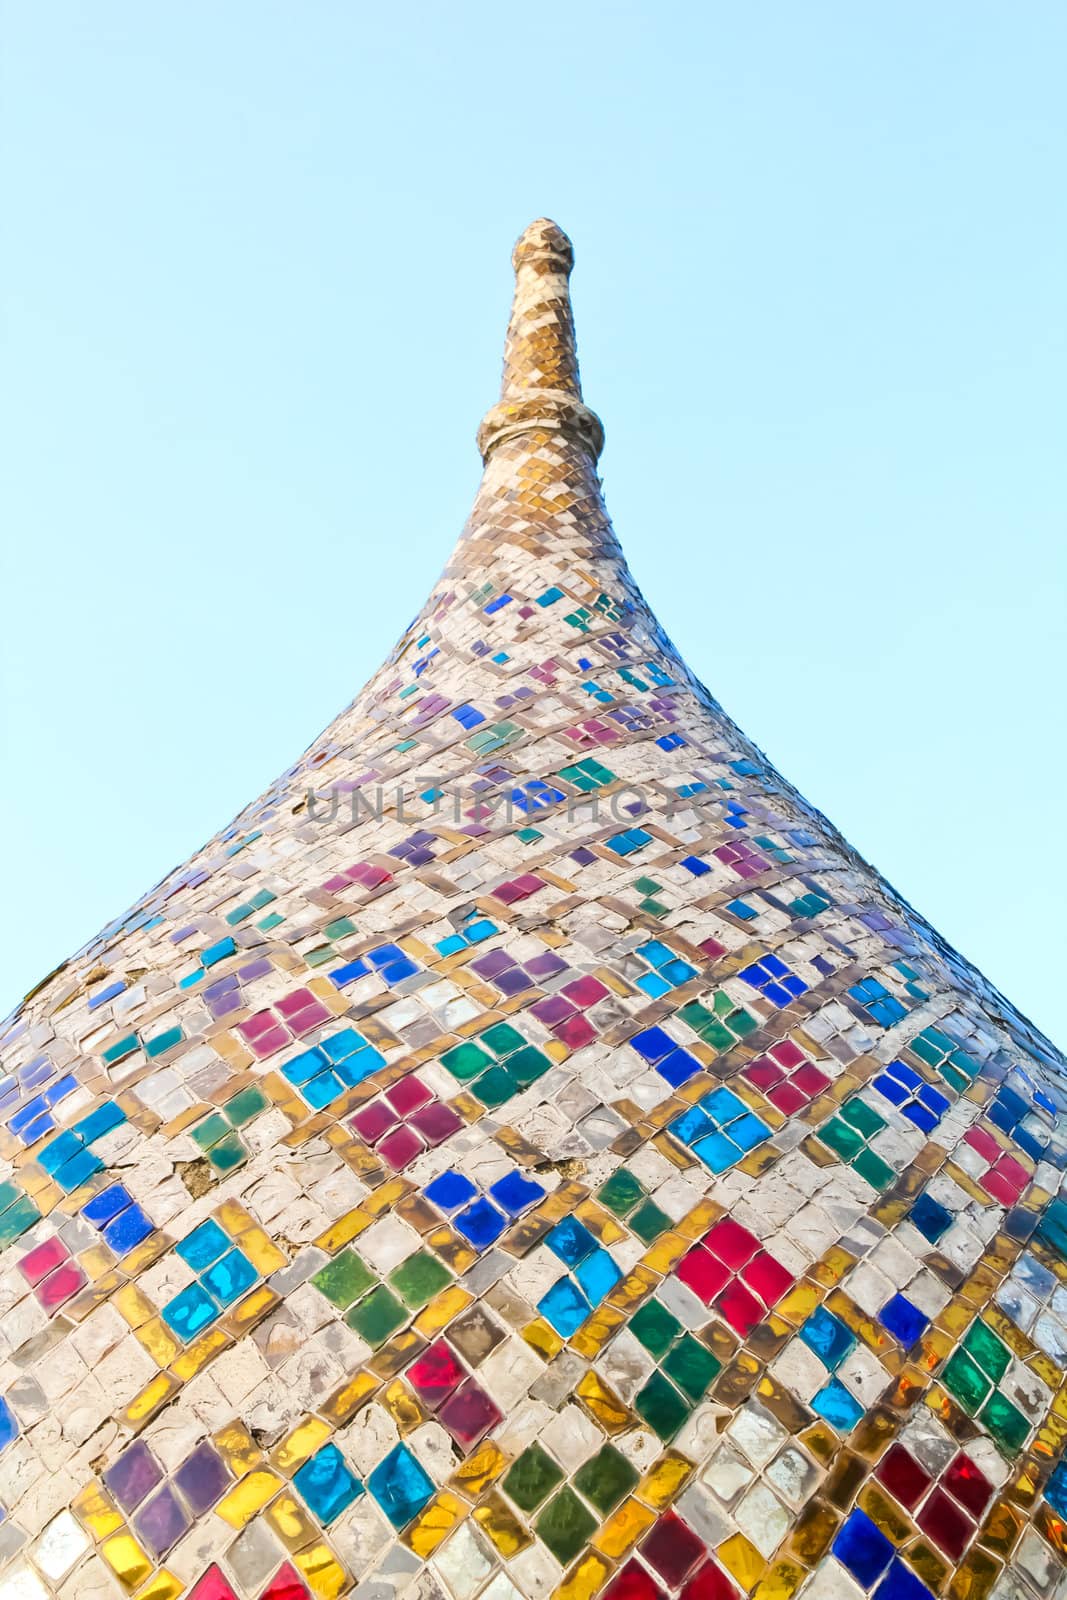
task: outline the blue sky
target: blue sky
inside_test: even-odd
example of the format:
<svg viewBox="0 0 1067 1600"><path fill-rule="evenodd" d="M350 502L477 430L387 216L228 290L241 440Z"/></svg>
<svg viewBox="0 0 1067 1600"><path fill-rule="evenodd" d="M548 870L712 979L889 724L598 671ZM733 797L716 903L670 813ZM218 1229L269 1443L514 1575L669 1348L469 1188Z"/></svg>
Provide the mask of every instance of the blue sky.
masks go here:
<svg viewBox="0 0 1067 1600"><path fill-rule="evenodd" d="M247 3L7 3L0 129L7 235L0 271L5 305L3 743L0 830L5 847L1 1010L217 829L295 756L356 692L421 603L460 528L478 480L475 424L496 395L514 236L537 214L558 219L576 243L574 290L586 397L606 421L605 493L636 577L688 661L757 743L935 925L1059 1042L1065 893L1063 716L1065 259L1063 65L1067 12L1061 4L590 4L555 7Z"/></svg>

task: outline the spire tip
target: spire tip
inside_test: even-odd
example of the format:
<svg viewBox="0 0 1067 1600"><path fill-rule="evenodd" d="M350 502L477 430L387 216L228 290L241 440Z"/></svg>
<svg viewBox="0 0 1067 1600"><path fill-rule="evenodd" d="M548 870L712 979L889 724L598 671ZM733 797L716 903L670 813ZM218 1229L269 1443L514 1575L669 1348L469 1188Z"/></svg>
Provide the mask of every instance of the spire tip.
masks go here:
<svg viewBox="0 0 1067 1600"><path fill-rule="evenodd" d="M571 241L565 232L552 219L540 218L529 224L520 236L512 252L512 264L516 272L524 262L539 260L550 261L562 267L568 277L574 265L574 253Z"/></svg>

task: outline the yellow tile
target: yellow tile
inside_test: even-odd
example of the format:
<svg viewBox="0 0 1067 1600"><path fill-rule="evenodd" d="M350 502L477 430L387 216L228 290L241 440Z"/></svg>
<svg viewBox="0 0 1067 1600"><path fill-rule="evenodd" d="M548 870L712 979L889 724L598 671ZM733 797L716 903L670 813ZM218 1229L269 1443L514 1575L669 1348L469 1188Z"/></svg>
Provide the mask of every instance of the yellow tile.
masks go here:
<svg viewBox="0 0 1067 1600"><path fill-rule="evenodd" d="M736 1580L744 1592L749 1592L763 1577L767 1564L759 1552L743 1534L736 1533L716 1549L716 1556L719 1561Z"/></svg>
<svg viewBox="0 0 1067 1600"><path fill-rule="evenodd" d="M413 1327L423 1338L432 1339L472 1303L474 1295L454 1285L446 1288L429 1302L414 1320Z"/></svg>
<svg viewBox="0 0 1067 1600"><path fill-rule="evenodd" d="M349 1585L349 1576L326 1544L320 1543L295 1555L293 1559L294 1564L313 1594L321 1600L336 1600Z"/></svg>
<svg viewBox="0 0 1067 1600"><path fill-rule="evenodd" d="M611 1571L609 1563L596 1551L589 1551L577 1561L554 1592L553 1600L590 1600L603 1586Z"/></svg>
<svg viewBox="0 0 1067 1600"><path fill-rule="evenodd" d="M336 1427L350 1419L370 1398L380 1387L380 1380L370 1373L360 1370L329 1396L319 1409L322 1415Z"/></svg>
<svg viewBox="0 0 1067 1600"><path fill-rule="evenodd" d="M593 1538L594 1547L612 1560L619 1560L656 1520L656 1513L638 1500L631 1497L615 1510Z"/></svg>
<svg viewBox="0 0 1067 1600"><path fill-rule="evenodd" d="M754 1600L789 1600L807 1576L806 1570L794 1562L782 1559L774 1564L757 1586L754 1595Z"/></svg>
<svg viewBox="0 0 1067 1600"><path fill-rule="evenodd" d="M263 1229L257 1225L249 1229L240 1236L240 1244L242 1251L246 1254L262 1277L267 1277L279 1270L287 1264L287 1259L284 1253L277 1248Z"/></svg>
<svg viewBox="0 0 1067 1600"><path fill-rule="evenodd" d="M227 1324L238 1338L247 1329L263 1318L279 1301L279 1296L265 1284L254 1289L236 1306L227 1313L226 1320Z"/></svg>
<svg viewBox="0 0 1067 1600"><path fill-rule="evenodd" d="M578 1355L592 1360L605 1344L628 1320L628 1313L603 1303L570 1338L571 1347Z"/></svg>
<svg viewBox="0 0 1067 1600"><path fill-rule="evenodd" d="M473 1512L474 1519L504 1559L508 1560L531 1543L531 1536L494 1490Z"/></svg>
<svg viewBox="0 0 1067 1600"><path fill-rule="evenodd" d="M105 1540L101 1547L101 1554L125 1589L133 1591L147 1579L153 1570L153 1563L143 1549L129 1533L121 1533Z"/></svg>
<svg viewBox="0 0 1067 1600"><path fill-rule="evenodd" d="M580 1399L598 1424L610 1435L624 1431L633 1421L632 1415L620 1399L602 1381L591 1369L583 1377L574 1391L576 1397Z"/></svg>
<svg viewBox="0 0 1067 1600"><path fill-rule="evenodd" d="M123 1525L123 1518L98 1483L92 1481L79 1492L71 1504L71 1509L79 1521L98 1543Z"/></svg>
<svg viewBox="0 0 1067 1600"><path fill-rule="evenodd" d="M242 1422L236 1421L216 1431L213 1436L213 1440L223 1455L228 1466L235 1476L239 1477L262 1460L262 1452Z"/></svg>
<svg viewBox="0 0 1067 1600"><path fill-rule="evenodd" d="M214 1217L234 1241L254 1225L254 1221L248 1211L235 1200L231 1198L224 1201L215 1209Z"/></svg>
<svg viewBox="0 0 1067 1600"><path fill-rule="evenodd" d="M157 1314L157 1308L132 1282L115 1293L112 1303L132 1329L136 1330Z"/></svg>
<svg viewBox="0 0 1067 1600"><path fill-rule="evenodd" d="M419 1515L403 1536L404 1541L417 1556L424 1560L428 1559L440 1543L467 1514L469 1509L466 1503L446 1490L438 1493Z"/></svg>
<svg viewBox="0 0 1067 1600"><path fill-rule="evenodd" d="M280 1473L292 1474L332 1435L332 1430L327 1424L316 1417L311 1417L298 1426L282 1441L275 1448L271 1455L271 1463Z"/></svg>
<svg viewBox="0 0 1067 1600"><path fill-rule="evenodd" d="M186 1589L186 1584L165 1569L161 1569L147 1586L139 1591L137 1600L176 1600Z"/></svg>
<svg viewBox="0 0 1067 1600"><path fill-rule="evenodd" d="M398 1378L388 1385L379 1397L395 1423L401 1435L412 1432L426 1421L426 1414L418 1400L402 1380Z"/></svg>
<svg viewBox="0 0 1067 1600"><path fill-rule="evenodd" d="M149 1382L129 1404L121 1415L124 1421L135 1427L147 1420L181 1387L180 1383L167 1372L162 1372Z"/></svg>
<svg viewBox="0 0 1067 1600"><path fill-rule="evenodd" d="M196 1340L173 1361L172 1370L175 1376L183 1383L192 1379L233 1342L219 1329L212 1329Z"/></svg>
<svg viewBox="0 0 1067 1600"><path fill-rule="evenodd" d="M343 1216L335 1222L314 1241L315 1246L332 1255L369 1227L374 1219L369 1212L356 1208Z"/></svg>
<svg viewBox="0 0 1067 1600"><path fill-rule="evenodd" d="M242 1528L277 1492L282 1486L282 1480L277 1474L264 1468L258 1468L249 1473L215 1506L215 1513L234 1528Z"/></svg>
<svg viewBox="0 0 1067 1600"><path fill-rule="evenodd" d="M657 1510L663 1509L672 1502L694 1470L693 1463L678 1451L668 1450L656 1460L639 1484L636 1491L644 1502Z"/></svg>
<svg viewBox="0 0 1067 1600"><path fill-rule="evenodd" d="M264 1518L275 1531L287 1550L291 1552L305 1547L318 1536L318 1529L292 1490L287 1487L273 1499L264 1512Z"/></svg>
<svg viewBox="0 0 1067 1600"><path fill-rule="evenodd" d="M507 1464L507 1459L492 1440L484 1440L478 1448L457 1467L450 1480L451 1485L472 1499L480 1497L484 1490L501 1475Z"/></svg>
<svg viewBox="0 0 1067 1600"><path fill-rule="evenodd" d="M544 1318L536 1318L522 1329L521 1337L546 1362L554 1358L564 1348L564 1342Z"/></svg>
<svg viewBox="0 0 1067 1600"><path fill-rule="evenodd" d="M180 1340L174 1336L159 1317L152 1317L134 1329L135 1336L159 1367L168 1367L180 1354L183 1348Z"/></svg>

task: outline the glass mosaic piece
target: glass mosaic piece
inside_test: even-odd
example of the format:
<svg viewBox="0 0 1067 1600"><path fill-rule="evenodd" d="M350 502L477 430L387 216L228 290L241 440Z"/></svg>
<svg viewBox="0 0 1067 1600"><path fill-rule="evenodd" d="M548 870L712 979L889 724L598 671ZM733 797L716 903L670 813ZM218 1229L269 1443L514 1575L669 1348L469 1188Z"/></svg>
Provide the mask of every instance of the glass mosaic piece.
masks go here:
<svg viewBox="0 0 1067 1600"><path fill-rule="evenodd" d="M635 585L607 517L596 467L604 436L578 385L566 236L542 219L519 239L502 392L477 434L485 471L469 522L425 605L370 683L266 792L42 984L0 1030L0 1600L401 1600L1062 1600L1067 1531L1067 1097L1062 1056L865 863L767 761L682 662ZM692 577L706 592L709 639L723 605L788 615L788 578L711 540ZM355 546L341 605L363 607ZM344 627L330 631L330 670L342 674Z"/></svg>

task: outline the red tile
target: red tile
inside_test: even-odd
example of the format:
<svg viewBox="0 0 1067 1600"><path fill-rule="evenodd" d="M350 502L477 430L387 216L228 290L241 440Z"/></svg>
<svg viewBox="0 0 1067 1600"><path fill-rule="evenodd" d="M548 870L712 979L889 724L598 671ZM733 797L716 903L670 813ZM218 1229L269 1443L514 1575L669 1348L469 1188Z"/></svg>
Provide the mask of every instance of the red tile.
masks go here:
<svg viewBox="0 0 1067 1600"><path fill-rule="evenodd" d="M573 982L569 983L562 988L562 994L581 1009L585 1009L597 1003L608 995L609 991L601 981L590 975L584 975Z"/></svg>
<svg viewBox="0 0 1067 1600"><path fill-rule="evenodd" d="M757 1293L766 1306L771 1307L793 1286L794 1278L782 1265L765 1251L761 1250L742 1270L741 1276L748 1287Z"/></svg>
<svg viewBox="0 0 1067 1600"><path fill-rule="evenodd" d="M581 1014L559 1022L552 1031L570 1050L577 1050L590 1043L598 1037L596 1028Z"/></svg>
<svg viewBox="0 0 1067 1600"><path fill-rule="evenodd" d="M758 1239L747 1230L727 1216L716 1223L706 1235L703 1242L722 1262L735 1271L752 1258L760 1246Z"/></svg>
<svg viewBox="0 0 1067 1600"><path fill-rule="evenodd" d="M707 1555L706 1545L675 1511L668 1511L661 1515L639 1546L641 1555L672 1589L678 1588Z"/></svg>
<svg viewBox="0 0 1067 1600"><path fill-rule="evenodd" d="M41 1305L48 1311L53 1311L70 1299L87 1281L86 1274L76 1262L70 1261L55 1271L36 1288L36 1295Z"/></svg>
<svg viewBox="0 0 1067 1600"><path fill-rule="evenodd" d="M987 1132L979 1128L970 1128L964 1136L964 1142L974 1148L976 1152L990 1162L995 1161L1001 1153L1000 1148L995 1139Z"/></svg>
<svg viewBox="0 0 1067 1600"><path fill-rule="evenodd" d="M785 1039L772 1046L767 1053L783 1066L791 1070L805 1062L806 1058L802 1050L791 1039Z"/></svg>
<svg viewBox="0 0 1067 1600"><path fill-rule="evenodd" d="M715 1303L717 1308L736 1332L746 1337L767 1315L765 1307L739 1280L734 1280Z"/></svg>
<svg viewBox="0 0 1067 1600"><path fill-rule="evenodd" d="M767 1092L783 1082L786 1075L784 1069L766 1056L755 1059L744 1071L745 1078L761 1091Z"/></svg>
<svg viewBox="0 0 1067 1600"><path fill-rule="evenodd" d="M656 1584L649 1572L635 1559L631 1558L618 1572L603 1592L602 1600L665 1600L663 1593Z"/></svg>
<svg viewBox="0 0 1067 1600"><path fill-rule="evenodd" d="M66 1245L58 1237L47 1240L27 1253L18 1264L20 1271L30 1286L37 1285L60 1264L68 1259L70 1253Z"/></svg>
<svg viewBox="0 0 1067 1600"><path fill-rule="evenodd" d="M768 1100L780 1111L786 1114L791 1114L799 1110L809 1103L809 1097L804 1094L791 1081L771 1090L767 1095Z"/></svg>
<svg viewBox="0 0 1067 1600"><path fill-rule="evenodd" d="M204 1574L188 1596L188 1600L238 1600L237 1594L225 1579L217 1565L213 1565Z"/></svg>
<svg viewBox="0 0 1067 1600"><path fill-rule="evenodd" d="M993 1493L993 1487L966 1452L960 1452L948 1469L942 1480L942 1486L976 1518L981 1518Z"/></svg>
<svg viewBox="0 0 1067 1600"><path fill-rule="evenodd" d="M913 1510L931 1482L930 1476L921 1465L903 1445L895 1443L882 1460L875 1475L886 1489L908 1510Z"/></svg>
<svg viewBox="0 0 1067 1600"><path fill-rule="evenodd" d="M737 1600L737 1592L725 1573L710 1559L699 1569L687 1583L681 1593L680 1600Z"/></svg>
<svg viewBox="0 0 1067 1600"><path fill-rule="evenodd" d="M399 1171L409 1163L426 1148L424 1142L410 1126L403 1125L379 1141L376 1147L377 1152L394 1170Z"/></svg>
<svg viewBox="0 0 1067 1600"><path fill-rule="evenodd" d="M703 1246L698 1244L690 1249L678 1264L676 1275L684 1283L707 1305L729 1280L729 1270Z"/></svg>
<svg viewBox="0 0 1067 1600"><path fill-rule="evenodd" d="M407 1370L406 1376L423 1402L433 1409L440 1405L458 1386L467 1374L444 1339L439 1339L429 1346Z"/></svg>
<svg viewBox="0 0 1067 1600"><path fill-rule="evenodd" d="M386 1091L386 1098L399 1115L406 1116L425 1105L433 1099L432 1091L415 1075L408 1075Z"/></svg>
<svg viewBox="0 0 1067 1600"><path fill-rule="evenodd" d="M381 1099L363 1108L350 1119L351 1125L365 1142L373 1144L389 1130L397 1126L399 1120L394 1110Z"/></svg>
<svg viewBox="0 0 1067 1600"><path fill-rule="evenodd" d="M474 1379L469 1379L447 1399L438 1412L438 1419L448 1430L459 1445L465 1450L470 1450L493 1428L497 1427L502 1420L502 1414L496 1405Z"/></svg>
<svg viewBox="0 0 1067 1600"><path fill-rule="evenodd" d="M464 1126L462 1120L448 1105L441 1102L434 1101L415 1112L409 1119L409 1126L415 1129L428 1144L437 1145Z"/></svg>
<svg viewBox="0 0 1067 1600"><path fill-rule="evenodd" d="M832 1081L829 1077L811 1063L806 1063L795 1072L791 1079L791 1083L798 1088L810 1099L825 1091L830 1085Z"/></svg>
<svg viewBox="0 0 1067 1600"><path fill-rule="evenodd" d="M954 1560L960 1559L975 1530L973 1523L940 1488L936 1488L926 1502L917 1518L917 1524L933 1541L943 1551Z"/></svg>

